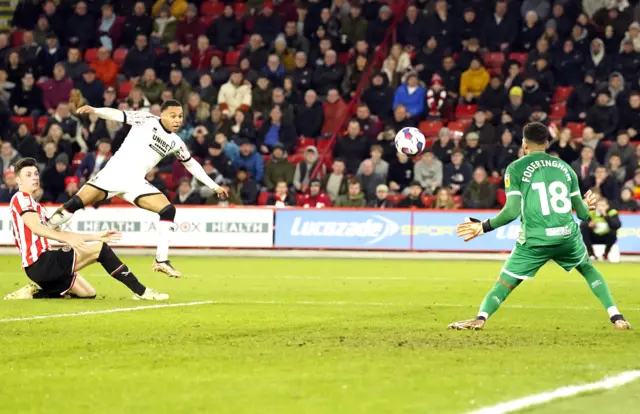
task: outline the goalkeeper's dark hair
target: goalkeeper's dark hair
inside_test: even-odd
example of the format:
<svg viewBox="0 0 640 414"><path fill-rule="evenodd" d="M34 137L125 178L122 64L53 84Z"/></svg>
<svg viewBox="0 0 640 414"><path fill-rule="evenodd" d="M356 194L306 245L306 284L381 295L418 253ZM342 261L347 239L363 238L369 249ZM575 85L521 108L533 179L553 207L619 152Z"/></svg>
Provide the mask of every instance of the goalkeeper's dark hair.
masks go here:
<svg viewBox="0 0 640 414"><path fill-rule="evenodd" d="M165 101L164 101L161 106L161 112L163 112L168 109L172 107L182 107L182 106L179 101L178 101L174 99L169 99Z"/></svg>
<svg viewBox="0 0 640 414"><path fill-rule="evenodd" d="M37 169L37 162L34 158L28 157L20 159L16 164L15 163L14 169L16 176L19 176L21 170L27 167L36 167Z"/></svg>
<svg viewBox="0 0 640 414"><path fill-rule="evenodd" d="M529 142L540 145L546 144L549 140L549 132L548 127L539 122L532 122L524 126L523 133L523 137Z"/></svg>

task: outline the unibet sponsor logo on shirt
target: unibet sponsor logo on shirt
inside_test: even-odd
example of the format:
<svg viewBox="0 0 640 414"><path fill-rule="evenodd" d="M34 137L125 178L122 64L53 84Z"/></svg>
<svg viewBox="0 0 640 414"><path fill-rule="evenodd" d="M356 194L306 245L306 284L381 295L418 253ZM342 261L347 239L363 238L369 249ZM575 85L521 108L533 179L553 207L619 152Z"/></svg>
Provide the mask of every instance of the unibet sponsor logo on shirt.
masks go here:
<svg viewBox="0 0 640 414"><path fill-rule="evenodd" d="M240 222L230 221L228 222L210 222L206 223L206 232L213 233L249 233L253 234L258 233L268 233L269 229L268 223L260 222Z"/></svg>
<svg viewBox="0 0 640 414"><path fill-rule="evenodd" d="M109 231L132 232L141 232L141 222L137 221L79 221L77 230L81 232L94 232Z"/></svg>

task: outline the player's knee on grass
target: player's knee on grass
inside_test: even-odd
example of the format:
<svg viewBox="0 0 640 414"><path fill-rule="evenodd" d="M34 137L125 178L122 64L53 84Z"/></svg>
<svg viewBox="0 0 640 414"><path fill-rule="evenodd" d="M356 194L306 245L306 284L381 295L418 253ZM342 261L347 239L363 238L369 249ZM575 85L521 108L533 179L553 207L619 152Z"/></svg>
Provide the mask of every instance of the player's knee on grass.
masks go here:
<svg viewBox="0 0 640 414"><path fill-rule="evenodd" d="M176 213L176 209L174 205L170 204L166 206L158 213L161 221L174 221Z"/></svg>

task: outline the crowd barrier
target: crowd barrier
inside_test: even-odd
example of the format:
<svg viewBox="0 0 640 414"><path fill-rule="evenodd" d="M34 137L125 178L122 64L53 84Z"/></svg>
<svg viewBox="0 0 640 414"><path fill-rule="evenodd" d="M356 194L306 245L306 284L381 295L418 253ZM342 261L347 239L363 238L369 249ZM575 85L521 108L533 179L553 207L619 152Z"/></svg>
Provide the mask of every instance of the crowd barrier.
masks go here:
<svg viewBox="0 0 640 414"><path fill-rule="evenodd" d="M474 252L506 252L512 250L519 231L519 220L494 231L476 240L465 243L455 235L455 226L468 215L483 219L494 216L498 211L448 211L360 209L322 209L250 207L221 208L211 207L178 207L176 218L177 230L172 239L172 246L190 248L214 248L218 247L243 248L376 250ZM155 214L133 207L114 207L88 208L78 211L70 222L66 224L65 230L79 232L99 232L105 230L117 230L122 232L123 238L119 245L129 247L156 247L155 235L158 218ZM621 214L622 227L618 232L620 252L627 254L640 254L640 214ZM0 214L0 245L13 245L12 228L7 206L0 206L8 214Z"/></svg>

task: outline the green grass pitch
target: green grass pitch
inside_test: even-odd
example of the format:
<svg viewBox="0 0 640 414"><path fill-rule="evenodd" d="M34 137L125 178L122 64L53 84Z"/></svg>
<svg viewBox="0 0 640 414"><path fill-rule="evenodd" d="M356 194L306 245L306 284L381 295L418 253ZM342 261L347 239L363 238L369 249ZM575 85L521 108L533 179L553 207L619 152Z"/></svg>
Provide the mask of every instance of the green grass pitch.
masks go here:
<svg viewBox="0 0 640 414"><path fill-rule="evenodd" d="M623 371L640 368L639 331L615 332L605 313L578 273L565 274L556 264L547 264L535 279L520 286L482 332L446 331L448 322L473 317L486 291L492 286L501 267L501 262L471 262L358 260L174 258L175 265L191 278L174 280L150 271L152 258L131 257L124 260L145 284L171 294L171 303L212 300L214 304L0 323L0 412L15 413L308 413L459 413L567 385L596 381ZM106 276L97 264L82 273L99 291L98 301L1 301L0 319L154 305L130 300L128 289ZM584 395L530 409L526 413L634 413L640 406L640 381L614 390ZM623 313L640 328L640 266L634 264L599 264ZM16 256L1 256L0 261L0 293L5 294L27 283Z"/></svg>

